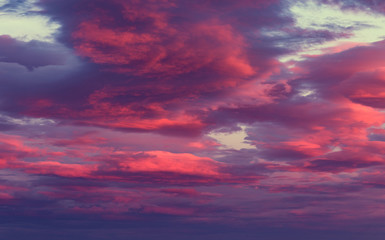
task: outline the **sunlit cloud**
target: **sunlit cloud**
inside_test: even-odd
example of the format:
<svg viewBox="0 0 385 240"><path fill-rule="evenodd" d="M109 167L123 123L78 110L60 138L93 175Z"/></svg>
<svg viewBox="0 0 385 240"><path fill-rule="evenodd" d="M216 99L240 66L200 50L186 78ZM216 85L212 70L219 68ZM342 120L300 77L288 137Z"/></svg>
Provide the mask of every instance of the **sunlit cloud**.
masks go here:
<svg viewBox="0 0 385 240"><path fill-rule="evenodd" d="M219 147L222 149L233 149L237 150L246 149L255 149L255 146L254 146L247 142L246 137L248 136L246 130L247 126L240 126L241 129L237 131L231 132L211 132L208 136L213 138L217 140L222 146Z"/></svg>
<svg viewBox="0 0 385 240"><path fill-rule="evenodd" d="M0 114L0 124L1 122L5 123L18 125L25 126L34 125L41 126L48 125L52 125L56 123L55 121L51 119L37 118L31 118L27 117L17 118L5 115Z"/></svg>
<svg viewBox="0 0 385 240"><path fill-rule="evenodd" d="M8 35L19 40L26 41L36 40L41 41L53 42L55 37L54 35L57 31L60 26L57 22L52 22L49 18L38 14L38 10L42 10L36 6L36 0L32 0L16 4L15 1L8 1L4 0L0 2L0 35Z"/></svg>
<svg viewBox="0 0 385 240"><path fill-rule="evenodd" d="M1 238L40 240L74 239L126 240L128 235L131 239L151 240L158 239L221 239L225 240L284 239L358 239L381 240L384 235L385 211L383 207L385 180L385 53L383 4L379 1L357 0L315 0L305 1L283 0L63 0L0 0L0 200Z"/></svg>
<svg viewBox="0 0 385 240"><path fill-rule="evenodd" d="M385 15L373 12L366 8L359 8L351 9L343 8L340 4L323 3L319 0L303 1L292 1L288 1L289 7L288 12L294 17L294 27L308 31L327 31L336 36L331 39L321 39L310 42L306 42L308 39L304 35L302 40L302 44L295 46L300 49L294 54L287 55L280 58L280 60L285 62L291 60L300 60L309 55L317 55L325 53L336 52L342 51L353 47L365 45L385 39ZM275 31L266 32L267 35L284 38L289 37L287 32ZM283 41L280 45L287 45Z"/></svg>

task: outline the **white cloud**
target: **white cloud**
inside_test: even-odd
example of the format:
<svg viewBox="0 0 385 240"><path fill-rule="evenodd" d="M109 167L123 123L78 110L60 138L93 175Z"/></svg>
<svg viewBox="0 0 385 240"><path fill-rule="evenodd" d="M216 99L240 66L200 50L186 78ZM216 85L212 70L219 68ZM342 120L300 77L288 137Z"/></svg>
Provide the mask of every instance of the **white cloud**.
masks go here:
<svg viewBox="0 0 385 240"><path fill-rule="evenodd" d="M5 115L0 114L0 121L4 121L7 123L24 126L29 125L36 125L40 126L47 125L52 125L57 123L55 121L51 119L39 118L30 118L26 117L20 118L15 118Z"/></svg>
<svg viewBox="0 0 385 240"><path fill-rule="evenodd" d="M307 89L300 89L299 94L300 96L305 97L309 96L315 93L315 90Z"/></svg>
<svg viewBox="0 0 385 240"><path fill-rule="evenodd" d="M47 17L39 15L36 12L40 10L36 5L36 1L27 1L20 5L13 5L7 8L8 1L0 0L0 35L8 35L19 40L25 41L36 40L42 41L53 42L54 40L54 34L58 31L56 30L61 26L57 23L53 22Z"/></svg>
<svg viewBox="0 0 385 240"><path fill-rule="evenodd" d="M207 135L217 140L221 145L222 143L222 149L233 149L237 150L244 149L255 149L255 146L249 144L244 140L247 136L247 134L245 130L247 128L244 126L240 126L242 130L236 132L228 133L213 132Z"/></svg>
<svg viewBox="0 0 385 240"><path fill-rule="evenodd" d="M281 61L285 62L291 60L301 60L306 55L315 55L327 53L333 51L344 50L351 47L368 44L385 39L385 16L381 14L373 12L368 9L342 9L340 5L322 4L319 0L299 1L288 0L290 5L289 10L295 21L295 27L302 29L311 31L318 30L324 30L336 33L344 33L351 34L336 39L318 43L314 42L310 44L303 43L298 54L289 55L282 57ZM275 31L271 31L266 34L271 35L278 36L279 32ZM288 33L282 32L283 36Z"/></svg>
<svg viewBox="0 0 385 240"><path fill-rule="evenodd" d="M2 7L10 2L8 1L10 0L0 0L0 7Z"/></svg>

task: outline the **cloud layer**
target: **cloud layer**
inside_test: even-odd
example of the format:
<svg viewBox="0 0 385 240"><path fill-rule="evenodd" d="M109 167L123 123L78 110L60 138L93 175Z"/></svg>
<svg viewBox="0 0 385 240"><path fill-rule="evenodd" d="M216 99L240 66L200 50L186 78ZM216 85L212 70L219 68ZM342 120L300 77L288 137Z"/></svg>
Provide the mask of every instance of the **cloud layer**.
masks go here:
<svg viewBox="0 0 385 240"><path fill-rule="evenodd" d="M384 215L382 208L384 180L383 176L385 147L385 96L383 92L385 85L385 41L358 41L358 30L375 28L358 22L348 22L337 17L355 11L362 16L376 15L383 17L383 5L374 1L311 1L314 6L335 13L336 24L310 28L314 23L298 23L305 6L290 0L264 1L255 0L227 1L148 0L144 1L102 0L41 0L36 2L19 1L2 5L0 10L21 17L31 16L46 19L61 26L53 35L54 41L16 37L10 33L0 35L0 188L0 233L8 239L126 239L131 236L135 239L297 239L305 236L311 239L382 239ZM233 136L233 144L222 145L226 136Z"/></svg>

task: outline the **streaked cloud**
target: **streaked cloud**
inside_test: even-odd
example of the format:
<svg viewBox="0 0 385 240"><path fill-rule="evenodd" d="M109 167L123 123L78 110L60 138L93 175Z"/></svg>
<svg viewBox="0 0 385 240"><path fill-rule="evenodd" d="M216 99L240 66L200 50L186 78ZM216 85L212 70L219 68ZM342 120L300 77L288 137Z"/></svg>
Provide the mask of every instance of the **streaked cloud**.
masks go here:
<svg viewBox="0 0 385 240"><path fill-rule="evenodd" d="M322 39L321 37L319 42L310 42L306 43L307 39L305 36L302 40L302 46L297 45L301 50L293 55L288 55L280 59L283 61L288 61L293 59L300 60L309 55L316 55L345 50L352 47L365 45L382 40L385 36L385 16L380 13L371 11L369 8L344 8L342 4L326 2L317 0L303 2L293 1L288 1L289 8L288 11L293 16L294 26L300 29L308 31L329 32L336 36L329 39ZM277 31L268 33L273 36L285 36L288 32L281 32ZM281 44L286 44L282 42Z"/></svg>

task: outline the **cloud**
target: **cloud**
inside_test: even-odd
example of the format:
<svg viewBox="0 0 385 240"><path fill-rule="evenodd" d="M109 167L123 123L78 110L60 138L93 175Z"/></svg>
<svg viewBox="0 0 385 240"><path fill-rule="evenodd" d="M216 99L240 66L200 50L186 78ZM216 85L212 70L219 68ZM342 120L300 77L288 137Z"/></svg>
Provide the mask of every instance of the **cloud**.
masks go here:
<svg viewBox="0 0 385 240"><path fill-rule="evenodd" d="M20 240L30 233L41 233L43 238L124 239L128 235L142 239L212 239L274 239L307 237L313 239L354 238L351 228L361 232L360 239L371 238L373 230L383 234L381 223L385 219L381 207L385 145L383 89L384 75L384 41L375 40L344 42L340 39L354 38L361 29L372 29L363 22L374 11L363 6L375 7L374 1L313 1L302 5L293 1L253 1L117 0L108 1L96 0L41 0L8 2L0 8L8 14L22 13L60 25L48 39L27 39L10 33L0 37L0 188L1 218L4 224L0 232ZM335 21L322 17L309 19L311 14L332 12ZM302 56L288 61L282 60L286 56ZM355 9L358 23L349 14ZM305 52L313 47L321 51L315 53ZM61 233L60 237L52 237L50 232ZM41 226L48 230L46 235L41 232Z"/></svg>
<svg viewBox="0 0 385 240"><path fill-rule="evenodd" d="M204 157L200 157L187 153L174 153L162 151L147 151L137 152L125 150L113 150L106 146L103 147L105 139L96 139L79 142L80 138L76 141L53 141L54 145L44 141L44 149L41 140L34 140L15 135L3 134L4 140L0 141L2 151L0 156L2 169L16 169L30 174L49 175L71 178L82 178L94 180L104 180L113 181L132 182L137 184L146 183L179 185L222 184L244 182L256 182L261 176L244 176L241 178L232 175L231 167L227 164L221 163L210 158ZM65 161L69 158L79 159L70 163ZM87 147L91 143L97 144L101 147Z"/></svg>
<svg viewBox="0 0 385 240"><path fill-rule="evenodd" d="M219 3L215 1L199 3L164 1L157 3L136 2L113 1L108 3L101 1L69 1L64 5L57 1L41 1L38 6L43 9L41 13L62 25L57 40L61 43L23 42L12 39L6 40L13 46L3 61L21 64L34 71L30 73L21 73L14 64L3 64L9 79L3 97L2 108L10 114L26 115L35 118L49 118L58 121L69 121L73 124L102 127L133 132L152 132L167 135L196 137L212 129L211 125L204 121L205 116L212 110L221 105L232 105L234 101L240 101L246 104L257 101L262 104L274 101L278 92L287 91L285 81L267 82L271 75L280 71L280 63L274 58L286 50L274 46L268 41L259 38L257 26L279 26L285 23L285 18L276 14L280 5L267 4L262 1L242 1L238 3ZM234 8L240 13L246 13L247 19L239 19L234 13ZM275 18L270 18L267 14L257 15L256 13L274 12ZM67 47L74 49L81 59L75 58ZM28 57L37 55L36 50L40 56L38 62ZM190 9L187 13L181 14L177 9ZM77 9L76 17L68 17L73 15L72 7ZM30 84L23 81L28 78L33 79ZM83 12L87 12L86 17L80 17ZM201 13L203 17L196 17L197 12ZM90 12L89 4L94 6ZM229 100L222 101L227 95ZM59 70L62 74L53 74Z"/></svg>
<svg viewBox="0 0 385 240"><path fill-rule="evenodd" d="M0 38L0 52L1 50L0 61L5 62L17 63L24 66L30 70L39 67L51 65L65 65L66 59L61 50L61 49L54 45L42 42L35 41L27 42L27 43L16 40L6 35L2 35Z"/></svg>
<svg viewBox="0 0 385 240"><path fill-rule="evenodd" d="M38 13L43 10L37 6L37 0L23 0L9 1L3 0L5 1L0 2L0 21L0 35L10 35L11 37L21 41L33 41L54 42L54 35L57 31L60 26L56 22L50 21L50 19Z"/></svg>

